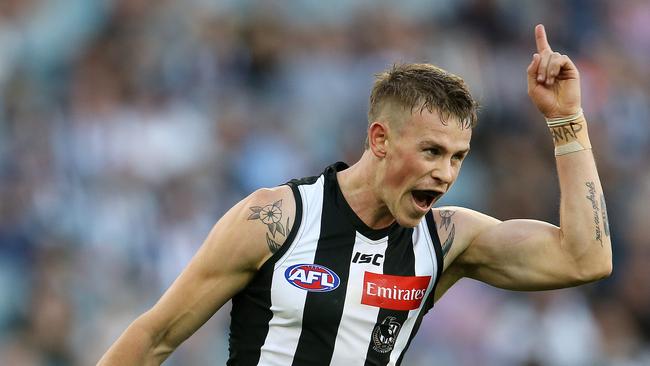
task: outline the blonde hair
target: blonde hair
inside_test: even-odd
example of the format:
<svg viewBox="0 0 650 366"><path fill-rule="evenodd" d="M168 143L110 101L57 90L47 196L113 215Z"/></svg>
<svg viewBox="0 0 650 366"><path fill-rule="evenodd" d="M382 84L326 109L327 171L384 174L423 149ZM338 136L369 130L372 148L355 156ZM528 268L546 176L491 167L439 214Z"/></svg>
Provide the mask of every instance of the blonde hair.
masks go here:
<svg viewBox="0 0 650 366"><path fill-rule="evenodd" d="M368 116L368 126L379 119L385 109L396 106L401 108L405 111L411 113L418 107L421 113L425 108L432 113L436 110L440 115L442 123L446 123L449 118L456 118L461 128L472 128L476 126L478 104L472 97L463 79L440 68L431 64L411 63L409 64L395 64L389 69L376 75L370 98ZM368 148L368 139L366 138L365 148ZM388 121L388 123L398 123L401 121Z"/></svg>

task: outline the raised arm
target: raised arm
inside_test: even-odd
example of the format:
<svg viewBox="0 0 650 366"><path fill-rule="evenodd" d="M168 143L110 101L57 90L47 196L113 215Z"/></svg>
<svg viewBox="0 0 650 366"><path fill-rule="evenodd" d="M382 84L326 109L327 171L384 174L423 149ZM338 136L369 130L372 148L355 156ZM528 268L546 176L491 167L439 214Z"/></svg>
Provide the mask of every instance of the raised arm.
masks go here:
<svg viewBox="0 0 650 366"><path fill-rule="evenodd" d="M454 215L446 214L448 221L454 220L457 228L457 248L451 250L456 259L441 280L441 293L462 276L474 278L502 288L521 290L538 290L573 286L609 276L612 269L611 241L604 196L588 138L586 121L581 111L579 76L578 70L568 57L552 51L547 41L543 26L539 25L535 29L537 52L528 68L528 94L547 121L555 146L556 162L561 192L560 207L560 227L534 220L510 220L502 222L491 217L469 210L457 208L445 208ZM450 235L443 227L438 231L442 240Z"/></svg>
<svg viewBox="0 0 650 366"><path fill-rule="evenodd" d="M208 320L222 305L248 284L261 266L284 242L295 219L295 202L290 187L283 186L277 188L259 190L233 207L214 227L203 244L189 264L153 308L139 317L132 323L99 361L99 365L159 365L186 339Z"/></svg>

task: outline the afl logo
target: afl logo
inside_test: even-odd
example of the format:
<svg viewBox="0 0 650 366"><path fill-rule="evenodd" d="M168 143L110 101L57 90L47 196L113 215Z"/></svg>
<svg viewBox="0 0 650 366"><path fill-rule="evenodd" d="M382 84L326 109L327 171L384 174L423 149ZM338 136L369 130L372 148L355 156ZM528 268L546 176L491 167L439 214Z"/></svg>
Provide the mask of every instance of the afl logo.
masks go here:
<svg viewBox="0 0 650 366"><path fill-rule="evenodd" d="M285 277L288 282L294 286L306 291L315 292L328 292L334 290L339 286L340 280L337 274L328 268L317 264L299 264L288 267L285 273Z"/></svg>

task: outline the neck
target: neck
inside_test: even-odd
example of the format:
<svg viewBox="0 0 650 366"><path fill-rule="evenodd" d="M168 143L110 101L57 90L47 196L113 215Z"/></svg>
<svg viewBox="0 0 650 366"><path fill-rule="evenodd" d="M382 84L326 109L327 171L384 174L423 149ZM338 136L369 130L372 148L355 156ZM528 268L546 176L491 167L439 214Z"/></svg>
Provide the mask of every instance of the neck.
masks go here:
<svg viewBox="0 0 650 366"><path fill-rule="evenodd" d="M379 196L376 170L376 164L370 151L366 150L359 161L347 169L337 173L337 178L342 194L356 215L369 227L373 229L382 229L392 224L395 220L388 208Z"/></svg>

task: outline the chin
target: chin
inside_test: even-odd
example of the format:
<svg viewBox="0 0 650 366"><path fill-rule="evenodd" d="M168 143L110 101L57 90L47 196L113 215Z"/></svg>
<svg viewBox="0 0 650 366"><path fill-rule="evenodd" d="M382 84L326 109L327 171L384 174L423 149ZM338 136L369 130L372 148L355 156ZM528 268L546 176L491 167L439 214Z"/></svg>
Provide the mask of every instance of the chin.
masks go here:
<svg viewBox="0 0 650 366"><path fill-rule="evenodd" d="M401 216L396 217L396 220L399 225L406 228L413 228L417 226L421 221L423 218L424 220L424 215L423 215L419 217L399 217Z"/></svg>

